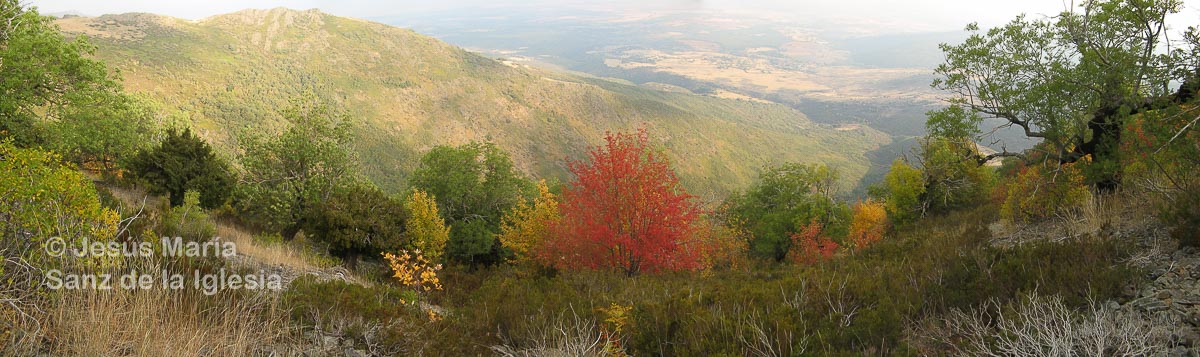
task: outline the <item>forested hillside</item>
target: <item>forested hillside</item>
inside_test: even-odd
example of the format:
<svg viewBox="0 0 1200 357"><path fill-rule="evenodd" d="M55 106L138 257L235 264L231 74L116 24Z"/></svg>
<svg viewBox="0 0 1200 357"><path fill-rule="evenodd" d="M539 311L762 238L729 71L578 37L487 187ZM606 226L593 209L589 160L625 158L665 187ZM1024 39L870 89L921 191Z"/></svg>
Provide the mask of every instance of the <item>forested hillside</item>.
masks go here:
<svg viewBox="0 0 1200 357"><path fill-rule="evenodd" d="M714 198L747 185L765 165L793 161L828 164L842 171L847 188L867 172L866 152L890 140L870 128L841 131L811 123L803 114L784 106L655 91L613 82L521 67L515 68L404 29L321 13L278 8L271 10L248 10L193 22L148 14L131 14L86 18L70 18L56 21L67 34L84 34L98 47L96 55L121 71L127 88L152 95L174 114L194 122L200 134L230 149L242 131L279 129L282 118L277 112L299 96L311 95L346 109L355 126L353 144L368 177L389 191L399 191L421 152L440 144L461 144L471 141L490 141L510 152L523 173L566 179L566 168L555 162L581 157L583 144L598 144L604 132L646 126L667 151L673 152L686 187Z"/></svg>

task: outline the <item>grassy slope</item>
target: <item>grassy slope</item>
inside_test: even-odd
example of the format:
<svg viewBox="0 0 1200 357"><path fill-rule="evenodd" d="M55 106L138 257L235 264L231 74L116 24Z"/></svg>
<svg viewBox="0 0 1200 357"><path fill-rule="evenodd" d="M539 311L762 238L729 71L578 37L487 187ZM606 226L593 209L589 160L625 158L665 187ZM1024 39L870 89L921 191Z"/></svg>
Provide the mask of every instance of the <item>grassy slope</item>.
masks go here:
<svg viewBox="0 0 1200 357"><path fill-rule="evenodd" d="M842 170L848 188L867 172L868 162L864 153L889 140L874 130L837 131L814 124L801 113L784 106L655 91L601 80L505 65L407 30L315 11L249 10L193 22L147 14L131 14L59 20L65 32L88 34L99 47L98 56L121 70L128 88L148 92L191 119L204 135L230 148L239 130L277 129L282 119L276 112L299 94L312 93L345 107L358 123L356 148L370 178L387 190L399 189L421 153L434 145L489 139L510 152L521 169L533 175L566 178L564 158L581 158L587 146L599 144L606 130L628 130L643 125L670 152L687 188L707 199L750 184L763 165L788 161L823 162Z"/></svg>

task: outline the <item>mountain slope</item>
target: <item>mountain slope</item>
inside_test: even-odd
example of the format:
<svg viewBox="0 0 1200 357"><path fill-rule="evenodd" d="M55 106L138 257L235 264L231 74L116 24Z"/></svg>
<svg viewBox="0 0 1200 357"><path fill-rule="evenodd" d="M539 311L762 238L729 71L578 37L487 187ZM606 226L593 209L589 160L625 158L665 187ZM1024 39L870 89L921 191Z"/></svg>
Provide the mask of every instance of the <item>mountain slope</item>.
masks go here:
<svg viewBox="0 0 1200 357"><path fill-rule="evenodd" d="M435 145L490 140L511 153L520 168L530 174L566 178L564 158L581 158L588 146L599 144L605 130L627 130L644 125L671 155L686 187L704 196L715 197L748 184L762 165L787 161L822 162L841 169L848 184L866 174L868 163L864 153L888 141L887 137L870 129L839 130L814 124L801 113L784 106L656 91L603 80L509 65L468 52L408 30L306 10L249 10L192 21L147 14L108 15L96 18L70 18L57 21L64 32L87 35L99 48L97 55L122 72L127 88L149 93L190 120L204 135L230 149L239 131L276 129L283 119L277 114L293 98L309 92L346 109L357 122L356 149L369 177L386 190L399 190L422 152Z"/></svg>

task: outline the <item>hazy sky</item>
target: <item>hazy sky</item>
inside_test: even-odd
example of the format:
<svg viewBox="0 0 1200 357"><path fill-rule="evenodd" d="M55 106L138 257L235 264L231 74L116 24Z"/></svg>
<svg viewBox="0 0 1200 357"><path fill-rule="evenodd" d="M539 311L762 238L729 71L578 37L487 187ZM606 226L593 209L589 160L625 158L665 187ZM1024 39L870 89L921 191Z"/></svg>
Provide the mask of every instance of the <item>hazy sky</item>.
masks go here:
<svg viewBox="0 0 1200 357"><path fill-rule="evenodd" d="M985 26L999 25L1022 13L1052 15L1064 10L1071 0L992 0L923 0L919 1L875 0L771 0L747 1L727 0L705 1L670 0L612 1L571 1L575 5L564 5L563 1L541 1L512 1L523 6L555 7L578 6L639 9L666 8L737 10L807 18L817 17L838 20L850 19L888 24L896 30L959 30L967 23L976 21ZM208 0L194 1L148 0L103 1L91 0L33 0L29 2L45 13L73 11L88 15L131 12L148 12L189 19L195 19L250 8L262 8L285 7L297 9L317 8L336 15L364 18L370 18L468 7L476 9L495 6L500 1L468 0L427 1L387 0ZM1195 5L1188 4L1189 12L1186 23L1200 23L1200 16L1196 16Z"/></svg>

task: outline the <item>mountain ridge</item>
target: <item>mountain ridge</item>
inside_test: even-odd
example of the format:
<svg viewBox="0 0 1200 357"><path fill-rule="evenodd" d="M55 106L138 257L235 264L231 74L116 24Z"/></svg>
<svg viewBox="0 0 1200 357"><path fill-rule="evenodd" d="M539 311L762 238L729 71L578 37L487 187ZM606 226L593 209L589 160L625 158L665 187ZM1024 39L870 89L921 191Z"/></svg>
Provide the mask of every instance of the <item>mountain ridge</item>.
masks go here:
<svg viewBox="0 0 1200 357"><path fill-rule="evenodd" d="M580 158L589 146L599 144L605 131L627 131L644 125L671 155L686 187L702 195L718 196L748 185L762 166L790 161L825 163L842 171L848 183L865 175L868 163L863 153L889 141L887 136L868 128L844 132L810 122L803 114L786 106L658 91L595 78L505 64L408 30L370 21L334 16L315 10L272 9L246 10L193 21L142 13L67 18L56 21L66 34L87 34L98 47L97 56L121 70L128 89L149 93L176 115L188 119L206 137L228 150L235 148L238 130L270 130L283 124L278 112L292 98L309 92L342 107L359 122L355 146L368 177L387 190L398 191L422 152L437 144L459 144L471 141L491 141L511 153L518 167L529 175L567 178L563 159Z"/></svg>

